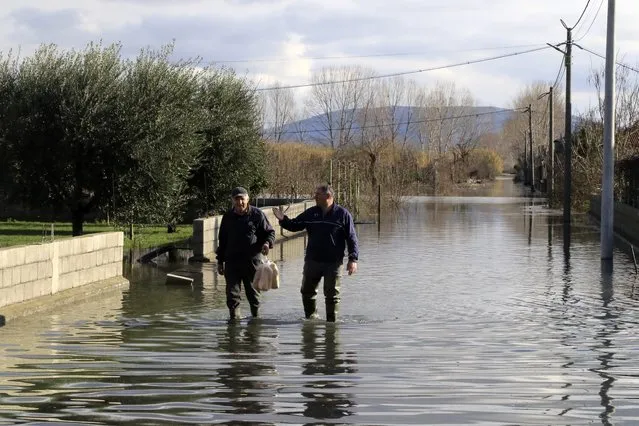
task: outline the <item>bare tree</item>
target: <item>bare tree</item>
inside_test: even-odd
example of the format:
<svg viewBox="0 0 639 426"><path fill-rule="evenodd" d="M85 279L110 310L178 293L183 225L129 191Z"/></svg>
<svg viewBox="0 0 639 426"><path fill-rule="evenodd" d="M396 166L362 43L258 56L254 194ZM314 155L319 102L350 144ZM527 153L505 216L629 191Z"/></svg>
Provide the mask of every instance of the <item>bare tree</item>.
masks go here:
<svg viewBox="0 0 639 426"><path fill-rule="evenodd" d="M302 115L298 111L295 115L295 118L292 124L292 128L295 135L296 142L303 144L307 142L309 135L309 131L304 123Z"/></svg>
<svg viewBox="0 0 639 426"><path fill-rule="evenodd" d="M472 108L476 106L476 101L468 89L458 89L454 83L440 83L428 91L424 100L425 106L424 117L426 121L425 126L429 141L429 150L433 156L440 156L452 149L457 145L462 144L467 147L476 142L478 136L481 132L481 121L476 117L471 115Z"/></svg>
<svg viewBox="0 0 639 426"><path fill-rule="evenodd" d="M358 66L326 67L313 74L311 81L316 84L312 89L306 103L306 115L319 117L317 128L308 130L319 131L322 135L320 143L335 148L339 148L352 142L357 132L355 121L356 112L367 102L366 98L371 82L370 77L374 76L374 71Z"/></svg>
<svg viewBox="0 0 639 426"><path fill-rule="evenodd" d="M537 82L523 88L512 100L510 107L517 111L512 113L512 118L506 122L502 134L504 154L508 151L516 158L523 155L524 148L522 134L527 135L529 131L528 115L521 110L531 104L532 112L533 152L537 152L540 146L544 151L548 145L549 137L549 106L548 97L540 97L549 90L550 84L543 82ZM565 106L564 97L560 87L555 87L553 91L553 139L561 137L564 131L565 113Z"/></svg>
<svg viewBox="0 0 639 426"><path fill-rule="evenodd" d="M368 159L367 167L372 186L376 188L378 180L377 162L384 153L399 152L407 147L408 142L416 142L411 140L413 124L416 115L414 105L419 92L417 84L413 81L408 81L401 77L397 77L390 79L376 82L370 86L365 105L361 108L357 117L361 133L356 145L360 151L364 152Z"/></svg>
<svg viewBox="0 0 639 426"><path fill-rule="evenodd" d="M415 111L413 123L410 130L412 134L414 134L418 145L421 152L424 153L430 152L430 142L428 137L427 114L428 90L424 87L417 87L414 102L415 105L414 110Z"/></svg>
<svg viewBox="0 0 639 426"><path fill-rule="evenodd" d="M296 104L293 92L287 89L283 89L279 83L276 83L273 90L269 90L262 96L261 103L264 134L264 138L277 142L281 142L282 138L289 130L287 130L290 124L294 121Z"/></svg>
<svg viewBox="0 0 639 426"><path fill-rule="evenodd" d="M409 142L416 142L414 135L412 135L413 123L416 119L417 114L415 108L419 93L419 86L412 80L407 80L400 76L380 82L373 87L374 92L375 106L374 125L379 127L383 130L381 133L385 139L389 139L393 144L398 143L403 147Z"/></svg>
<svg viewBox="0 0 639 426"><path fill-rule="evenodd" d="M615 125L618 130L615 140L615 153L617 158L623 158L636 153L639 149L637 145L637 141L639 129L639 79L626 68L618 66L616 72L615 105ZM604 112L604 93L603 89L604 77L604 67L597 71L592 71L589 80L598 92L598 107L596 112L598 121L603 122ZM596 119L594 118L590 113L592 121Z"/></svg>

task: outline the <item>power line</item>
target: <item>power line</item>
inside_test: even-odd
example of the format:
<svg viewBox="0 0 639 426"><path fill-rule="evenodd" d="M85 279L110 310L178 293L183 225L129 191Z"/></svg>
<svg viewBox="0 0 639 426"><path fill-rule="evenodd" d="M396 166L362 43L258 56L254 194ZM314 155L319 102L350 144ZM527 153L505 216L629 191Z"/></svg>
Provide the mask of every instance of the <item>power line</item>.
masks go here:
<svg viewBox="0 0 639 426"><path fill-rule="evenodd" d="M593 51L587 48L577 45L580 49L584 50L587 52L599 57L606 60L606 56ZM617 65L622 67L633 71L639 73L639 69L635 68L632 67L621 62L616 62Z"/></svg>
<svg viewBox="0 0 639 426"><path fill-rule="evenodd" d="M587 10L591 0L588 0L579 18L575 24L574 24L572 28L574 29L575 28L578 26L586 11Z"/></svg>
<svg viewBox="0 0 639 426"><path fill-rule="evenodd" d="M588 28L582 36L578 38L575 42L581 41L587 35L599 16L600 11L605 0L601 0L595 15Z"/></svg>
<svg viewBox="0 0 639 426"><path fill-rule="evenodd" d="M255 91L266 91L284 89L291 89L307 87L312 87L325 85L346 83L360 81L365 81L391 77L395 77L432 71L457 67L465 65L480 63L500 59L548 49L550 47L548 46L517 52L476 60L457 63L441 66L424 69L414 70L394 73L341 80L310 83L285 86L277 86L261 88L256 88Z"/></svg>
<svg viewBox="0 0 639 426"><path fill-rule="evenodd" d="M226 60L212 61L212 63L257 63L280 62L289 62L299 60L328 60L351 59L387 57L412 56L419 56L430 55L436 53L456 53L491 50L500 50L541 46L541 42L534 44L529 44L491 47L467 49L455 50L449 50L422 52L396 52L361 55L346 55L324 56L305 57L295 58L260 58L248 59Z"/></svg>
<svg viewBox="0 0 639 426"><path fill-rule="evenodd" d="M553 87L557 87L558 82L563 78L563 75L565 71L565 66L564 68L565 60L565 55L563 55L562 58L558 72L555 80L553 84Z"/></svg>
<svg viewBox="0 0 639 426"><path fill-rule="evenodd" d="M328 129L297 130L293 131L273 132L280 135L289 134L299 134L313 132L332 131L359 130L374 128L382 128L386 127L407 125L443 121L464 118L470 118L504 113L509 112L519 112L523 109L519 108L517 109L504 109L488 112L471 114L454 116L431 119L414 120L401 122L382 124L378 124L353 127L347 127ZM264 129L267 133L273 129Z"/></svg>

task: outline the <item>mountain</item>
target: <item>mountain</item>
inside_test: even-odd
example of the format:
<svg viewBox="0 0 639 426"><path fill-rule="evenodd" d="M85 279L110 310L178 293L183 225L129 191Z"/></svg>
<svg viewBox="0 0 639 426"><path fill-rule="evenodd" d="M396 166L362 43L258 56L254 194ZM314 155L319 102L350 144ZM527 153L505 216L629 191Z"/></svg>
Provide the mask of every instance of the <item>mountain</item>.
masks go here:
<svg viewBox="0 0 639 426"><path fill-rule="evenodd" d="M395 108L394 121L401 124L397 126L400 140L406 137L409 142L415 145L420 145L420 140L424 141L425 136L420 137L420 132L433 120L429 117L447 117L444 123L451 124L458 120L471 120L476 116L481 133L496 133L502 130L506 122L519 113L511 110L489 106L465 107L450 107L442 114L430 108L401 106ZM319 115L285 125L280 139L284 142L301 142L311 144L329 144L329 128L336 129L348 127L355 138L363 132L357 120L351 118L363 115L363 110L348 110L344 112L344 118L340 120L341 112L331 112L332 127L328 125L329 121L324 115ZM377 125L372 122L363 129L369 131L375 130ZM383 116L383 109L378 109L371 114ZM386 118L385 122L392 121Z"/></svg>

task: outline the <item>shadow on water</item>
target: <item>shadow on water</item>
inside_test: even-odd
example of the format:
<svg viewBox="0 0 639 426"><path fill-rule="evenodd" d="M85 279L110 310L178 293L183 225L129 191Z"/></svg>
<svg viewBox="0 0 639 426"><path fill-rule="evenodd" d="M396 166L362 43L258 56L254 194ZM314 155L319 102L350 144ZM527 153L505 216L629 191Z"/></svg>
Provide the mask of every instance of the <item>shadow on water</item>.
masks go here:
<svg viewBox="0 0 639 426"><path fill-rule="evenodd" d="M597 357L601 367L590 370L594 373L598 374L602 379L601 386L599 393L600 399L600 405L604 408L599 416L603 425L608 426L614 424L611 417L614 412L613 399L610 394L616 380L612 373L614 366L615 350L614 337L619 331L619 326L617 322L619 315L616 311L617 309L611 305L614 299L613 276L613 265L611 261L605 260L601 260L601 288L602 310L601 314L596 317L601 320L601 324L595 338L598 344L595 349L598 354Z"/></svg>
<svg viewBox="0 0 639 426"><path fill-rule="evenodd" d="M277 384L272 381L262 380L266 377L277 375L273 360L273 354L262 340L267 329L261 320L251 320L245 326L238 323L232 323L223 328L216 330L217 345L214 349L219 352L219 357L224 363L211 379L221 386L216 390L214 398L200 401L209 403L217 401L218 406L225 407L221 411L236 418L241 415L253 415L257 421L265 415L273 412L273 402L277 392ZM268 328L270 334L277 333L276 328Z"/></svg>
<svg viewBox="0 0 639 426"><path fill-rule="evenodd" d="M354 414L352 410L355 405L355 398L353 394L346 391L353 388L354 383L347 379L348 375L356 373L355 361L341 352L339 345L339 324L328 324L322 325L309 320L302 325L302 352L303 356L302 373L305 377L306 383L301 394L306 400L303 415L308 418L319 420L337 420Z"/></svg>

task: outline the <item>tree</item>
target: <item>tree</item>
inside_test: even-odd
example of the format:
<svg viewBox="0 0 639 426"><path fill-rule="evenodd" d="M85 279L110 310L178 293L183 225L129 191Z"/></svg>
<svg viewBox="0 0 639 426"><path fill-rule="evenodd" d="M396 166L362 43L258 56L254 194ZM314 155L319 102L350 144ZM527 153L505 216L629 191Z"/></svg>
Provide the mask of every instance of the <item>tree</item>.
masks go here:
<svg viewBox="0 0 639 426"><path fill-rule="evenodd" d="M573 170L572 201L578 208L585 208L592 194L600 192L603 161L603 146L604 124L603 120L604 106L604 95L602 86L604 81L604 68L591 71L589 80L598 93L598 105L590 110L580 115L573 136ZM639 98L639 80L625 68L617 66L615 118L616 123L615 146L615 156L617 160L634 157L639 154L639 106L637 102ZM615 190L618 195L621 176L616 175Z"/></svg>
<svg viewBox="0 0 639 426"><path fill-rule="evenodd" d="M286 197L297 198L300 194L311 195L314 188L318 182L327 181L330 167L329 163L334 151L328 148L295 143L281 144L270 142L267 147L268 162L269 166L267 173L269 183L268 188L269 193L278 197Z"/></svg>
<svg viewBox="0 0 639 426"><path fill-rule="evenodd" d="M10 106L12 101L15 97L16 83L18 72L17 61L10 55L5 56L0 56L0 206L4 207L7 203L15 189L13 177L15 171L11 142L6 136L6 125L10 120Z"/></svg>
<svg viewBox="0 0 639 426"><path fill-rule="evenodd" d="M74 235L80 235L85 214L104 200L102 191L106 177L103 172L116 162L116 142L121 115L117 105L118 89L123 70L119 57L120 46L115 45L105 48L91 44L82 52L60 52L54 45L43 46L17 66L12 93L5 100L4 110L7 118L2 125L3 137L7 142L12 162L11 171L15 185L12 200L20 200L32 207L50 206L54 211L65 208L71 211Z"/></svg>
<svg viewBox="0 0 639 426"><path fill-rule="evenodd" d="M617 66L616 72L615 103L615 127L618 131L615 138L615 154L617 159L628 157L639 152L638 142L636 136L636 129L639 125L639 79L626 68ZM605 80L605 69L602 67L601 69L592 71L589 78L589 82L593 85L598 95L598 104L596 110L590 112L585 116L598 121L603 122L604 118L604 112L605 100L603 84ZM627 131L634 128L635 132Z"/></svg>
<svg viewBox="0 0 639 426"><path fill-rule="evenodd" d="M394 149L397 145L404 148L409 140L413 117L415 116L412 106L417 92L415 82L407 81L401 76L386 80L373 82L368 85L366 94L363 98L362 106L356 114L358 127L361 131L360 136L351 144L358 148L367 158L367 165L372 191L378 187L378 178L377 165L380 158L384 153Z"/></svg>
<svg viewBox="0 0 639 426"><path fill-rule="evenodd" d="M33 207L49 206L54 212L64 209L70 210L74 235L82 234L85 215L92 211L108 212L119 223L175 223L180 217L189 196L187 181L202 149L204 138L199 133L206 117L198 98L202 71L197 68L197 61L171 61L173 46L169 45L157 51L144 50L133 60L125 61L120 58L120 45L116 44L107 47L91 44L83 51L61 52L56 46L43 46L31 57L24 60L17 66L12 90L1 109L8 119L2 121L1 132L11 159L11 172L15 185L14 197Z"/></svg>
<svg viewBox="0 0 639 426"><path fill-rule="evenodd" d="M477 118L467 116L469 112L469 107L474 107L476 103L471 93L466 89L458 89L454 83L444 83L440 82L427 92L425 99L424 124L427 130L430 154L440 156L457 145L470 143L479 131Z"/></svg>
<svg viewBox="0 0 639 426"><path fill-rule="evenodd" d="M266 147L261 137L259 100L253 87L248 81L238 78L231 70L209 70L202 76L198 101L206 115L200 130L205 137L204 145L198 154L198 162L193 171L193 175L189 181L190 189L194 199L192 207L198 215L208 214L212 211L219 211L229 205L231 188L241 185L247 188L251 194L258 194L266 185Z"/></svg>
<svg viewBox="0 0 639 426"><path fill-rule="evenodd" d="M310 130L322 131L323 137L319 142L332 148L339 148L352 142L358 131L356 124L355 112L369 102L370 86L370 77L375 76L372 70L358 66L325 67L313 74L311 80L314 84L306 104L307 115L319 117L319 128Z"/></svg>
<svg viewBox="0 0 639 426"><path fill-rule="evenodd" d="M197 98L199 91L199 82L203 72L196 69L197 62L189 60L175 62L171 60L172 46L166 46L158 51L144 50L134 60L126 62L121 87L120 107L124 113L118 135L119 154L118 171L112 175L113 183L114 217L120 222L131 224L136 223L159 223L174 224L180 220L190 196L187 183L204 143L204 138L200 131L205 119L204 112Z"/></svg>
<svg viewBox="0 0 639 426"><path fill-rule="evenodd" d="M513 112L511 119L507 121L502 132L502 140L500 151L503 156L509 158L523 158L524 144L528 137L529 129L528 116L520 111L530 105L532 106L532 127L534 148L536 153L538 147L547 147L549 139L549 105L547 96L540 98L542 94L546 93L552 83L536 82L525 87L512 99L510 107L518 111ZM553 94L553 140L563 135L565 118L565 104L563 95L560 87L554 87Z"/></svg>
<svg viewBox="0 0 639 426"><path fill-rule="evenodd" d="M460 171L464 170L471 151L476 148L481 137L486 132L486 126L482 118L472 114L472 110L477 103L468 89L458 89L454 83L448 83L438 82L435 86L419 94L416 98L418 105L414 131L423 151L427 145L427 154L432 160L434 186L438 186L439 176L438 168L445 168L452 183L460 179Z"/></svg>
<svg viewBox="0 0 639 426"><path fill-rule="evenodd" d="M264 122L264 138L270 140L281 143L282 137L285 133L287 126L294 121L296 108L294 96L292 90L283 89L279 83L276 83L273 89L262 93L261 100L263 110Z"/></svg>

